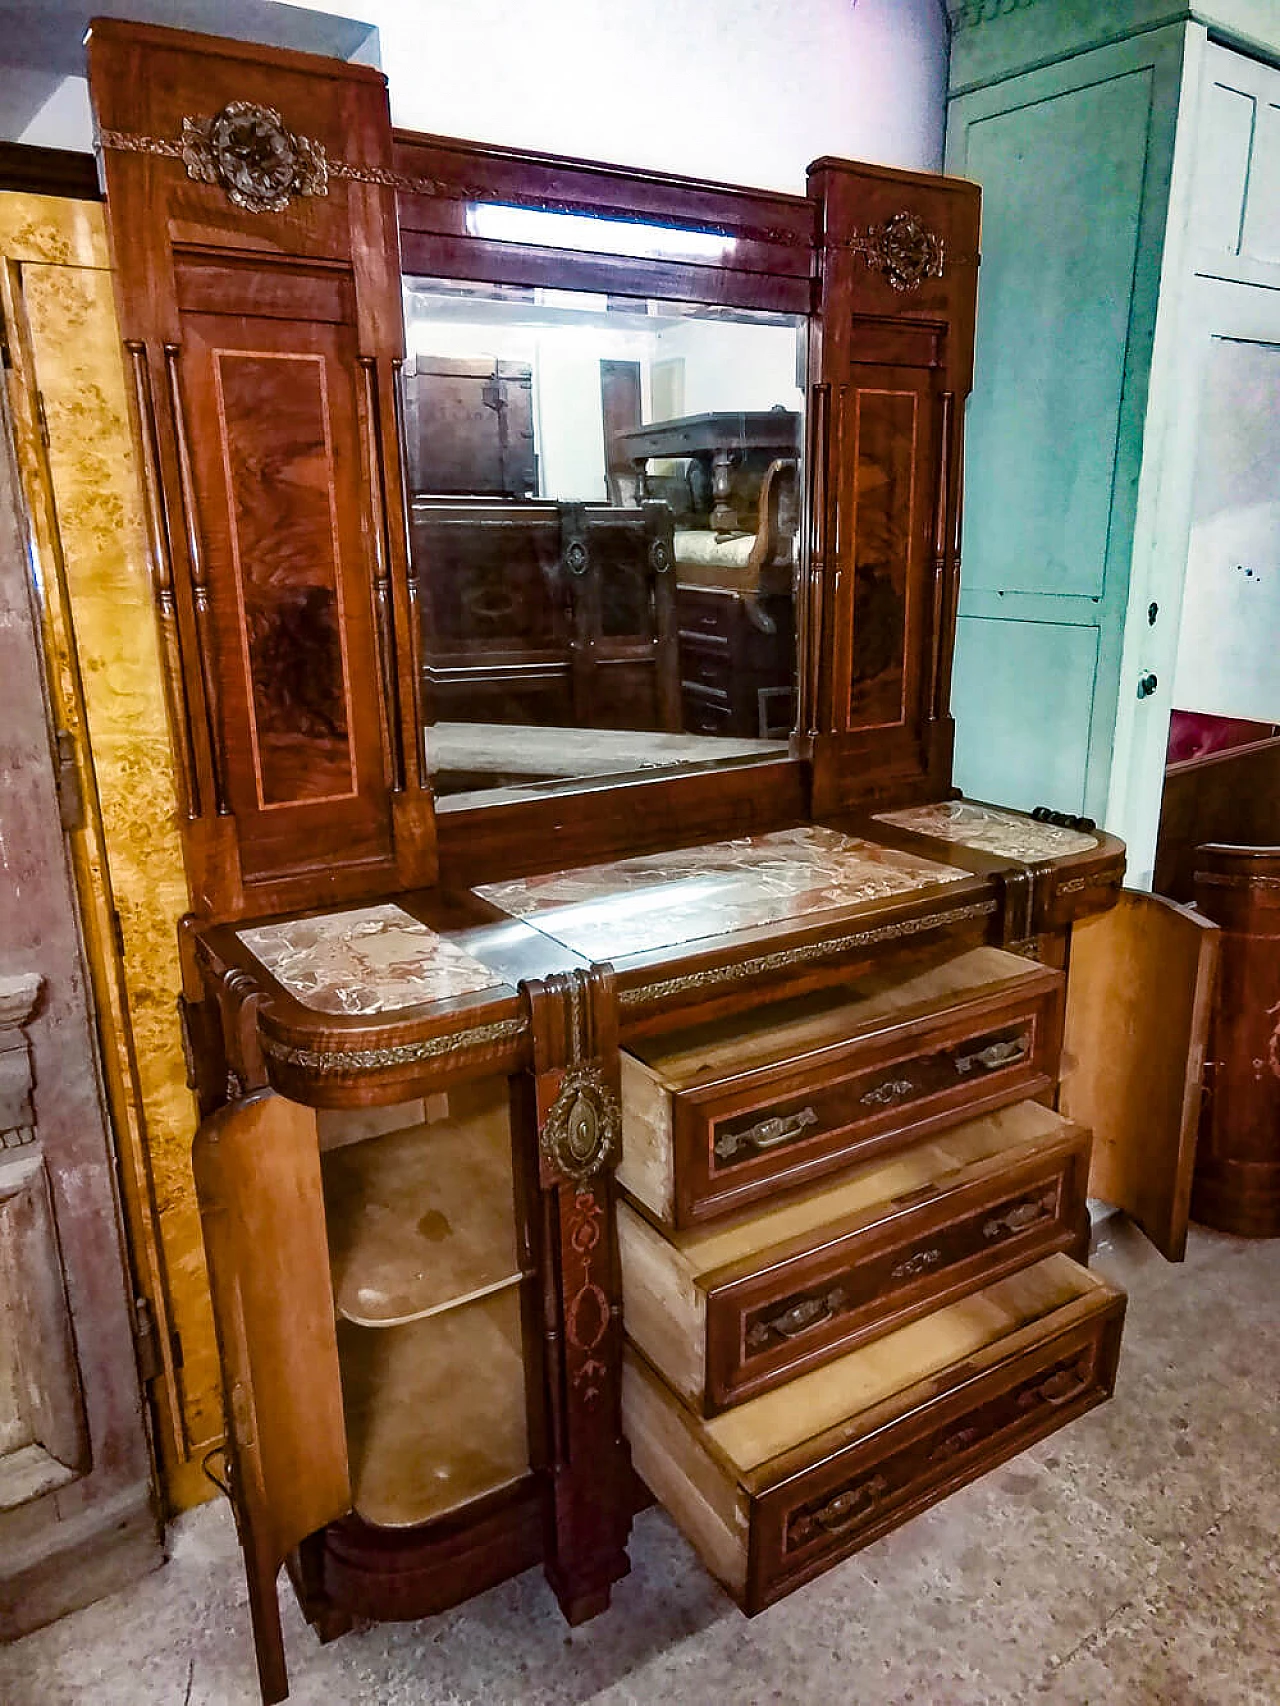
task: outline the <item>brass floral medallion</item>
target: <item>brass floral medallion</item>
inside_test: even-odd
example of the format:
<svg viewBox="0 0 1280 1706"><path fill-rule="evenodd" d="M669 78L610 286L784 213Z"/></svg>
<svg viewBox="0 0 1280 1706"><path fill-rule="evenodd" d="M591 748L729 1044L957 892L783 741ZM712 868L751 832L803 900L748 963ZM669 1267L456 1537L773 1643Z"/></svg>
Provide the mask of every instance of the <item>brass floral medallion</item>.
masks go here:
<svg viewBox="0 0 1280 1706"><path fill-rule="evenodd" d="M196 181L221 185L232 204L254 213L284 211L294 197L325 196L328 192L329 167L323 148L308 138L290 133L278 112L253 102L233 101L211 118L184 117L182 131L182 158L189 176Z"/></svg>
<svg viewBox="0 0 1280 1706"><path fill-rule="evenodd" d="M542 1128L541 1145L549 1158L568 1179L581 1183L613 1163L620 1147L621 1120L619 1103L599 1068L591 1064L569 1068Z"/></svg>

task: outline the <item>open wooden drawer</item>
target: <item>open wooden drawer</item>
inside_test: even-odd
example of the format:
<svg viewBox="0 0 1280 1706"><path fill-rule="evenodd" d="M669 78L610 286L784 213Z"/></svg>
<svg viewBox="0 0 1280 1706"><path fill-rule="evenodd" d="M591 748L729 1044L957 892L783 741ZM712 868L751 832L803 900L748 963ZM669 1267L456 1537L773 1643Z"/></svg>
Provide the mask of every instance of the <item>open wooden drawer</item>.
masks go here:
<svg viewBox="0 0 1280 1706"><path fill-rule="evenodd" d="M693 1416L633 1347L624 1364L623 1415L636 1469L735 1600L752 1615L849 1554L1103 1400L1113 1387L1125 1301L1122 1294L1060 1253L710 1421Z"/></svg>
<svg viewBox="0 0 1280 1706"><path fill-rule="evenodd" d="M1084 1223L1090 1134L1038 1104L1028 1101L955 1127L897 1156L872 1162L767 1207L667 1237L625 1202L618 1210L627 1335L692 1407L707 1415L756 1395L1055 1251L1079 1249Z"/></svg>
<svg viewBox="0 0 1280 1706"><path fill-rule="evenodd" d="M680 1229L803 1182L995 1107L1044 1093L1056 1082L1061 1038L1063 974L995 948L979 948L903 978L901 973L878 973L833 990L762 1009L749 1021L738 1017L634 1043L623 1057L623 1154L618 1180L664 1226Z"/></svg>

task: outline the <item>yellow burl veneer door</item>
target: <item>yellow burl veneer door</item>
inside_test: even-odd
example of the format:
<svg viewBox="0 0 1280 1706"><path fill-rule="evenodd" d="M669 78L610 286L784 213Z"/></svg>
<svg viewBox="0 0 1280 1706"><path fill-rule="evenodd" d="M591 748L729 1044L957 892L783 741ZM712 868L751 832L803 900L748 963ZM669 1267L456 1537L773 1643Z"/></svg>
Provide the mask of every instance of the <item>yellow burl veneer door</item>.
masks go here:
<svg viewBox="0 0 1280 1706"><path fill-rule="evenodd" d="M0 195L3 306L12 366L7 375L42 618L53 715L83 800L83 825L70 836L102 1045L103 1070L121 1157L121 1175L136 1283L151 1309L160 1375L154 1386L156 1438L170 1506L182 1508L213 1492L199 1461L223 1436L217 1363L189 1151L198 1116L186 1080L178 1014L180 979L176 927L187 906L139 479L129 423L126 383L101 207L92 203L13 193Z"/></svg>

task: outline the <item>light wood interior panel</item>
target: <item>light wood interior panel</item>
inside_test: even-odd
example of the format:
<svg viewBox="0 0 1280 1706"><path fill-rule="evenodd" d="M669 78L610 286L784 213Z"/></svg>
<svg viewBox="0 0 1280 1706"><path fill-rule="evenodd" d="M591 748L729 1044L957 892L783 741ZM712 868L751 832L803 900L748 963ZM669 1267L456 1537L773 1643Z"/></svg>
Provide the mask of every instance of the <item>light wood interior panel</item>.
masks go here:
<svg viewBox="0 0 1280 1706"><path fill-rule="evenodd" d="M1037 1322L1099 1288L1100 1283L1065 1255L1055 1255L974 1295L907 1326L831 1364L700 1424L707 1445L736 1472L744 1476L846 1422L852 1436L857 1416L949 1366L981 1352L1005 1336Z"/></svg>
<svg viewBox="0 0 1280 1706"><path fill-rule="evenodd" d="M899 970L867 975L845 986L762 1009L754 1015L736 1017L631 1043L629 1049L674 1091L818 1050L918 1011L922 1014L1043 975L1043 969L1024 958L983 946L904 977Z"/></svg>
<svg viewBox="0 0 1280 1706"><path fill-rule="evenodd" d="M509 1283L519 1276L513 1192L511 1141L506 1080L486 1080L431 1098L428 1120L328 1152L323 1161L325 1200L337 1314L356 1325L385 1326L427 1316Z"/></svg>
<svg viewBox="0 0 1280 1706"><path fill-rule="evenodd" d="M529 1468L519 1285L434 1316L395 1327L369 1328L338 1321L338 1341L354 1510L371 1523L395 1528L429 1521L518 1480Z"/></svg>

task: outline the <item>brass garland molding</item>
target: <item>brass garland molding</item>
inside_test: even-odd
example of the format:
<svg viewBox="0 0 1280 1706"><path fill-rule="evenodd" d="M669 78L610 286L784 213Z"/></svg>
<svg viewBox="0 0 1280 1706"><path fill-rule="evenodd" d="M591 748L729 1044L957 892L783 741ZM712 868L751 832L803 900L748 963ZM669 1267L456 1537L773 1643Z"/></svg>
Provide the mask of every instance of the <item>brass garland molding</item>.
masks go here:
<svg viewBox="0 0 1280 1706"><path fill-rule="evenodd" d="M126 343L141 441L144 504L150 549L152 590L159 617L164 691L177 762L178 810L188 822L202 816L198 773L182 659L182 647L175 602L171 545L164 511L154 399L144 343L132 339Z"/></svg>
<svg viewBox="0 0 1280 1706"><path fill-rule="evenodd" d="M520 1039L527 1035L529 1027L527 1019L519 1018L494 1022L409 1043L379 1048L313 1049L287 1044L267 1036L260 1037L262 1049L273 1060L319 1073L354 1072L392 1068L420 1063Z"/></svg>
<svg viewBox="0 0 1280 1706"><path fill-rule="evenodd" d="M748 981L768 973L840 955L854 949L912 936L995 913L999 904L994 900L978 902L941 914L902 921L777 951L734 964L690 973L621 991L619 997L620 1007L633 1008L678 995Z"/></svg>
<svg viewBox="0 0 1280 1706"><path fill-rule="evenodd" d="M882 273L893 290L904 293L918 288L926 279L944 277L945 249L942 238L921 223L914 213L904 210L888 217L882 225L869 227L828 246L834 249L845 249L862 256L869 268Z"/></svg>
<svg viewBox="0 0 1280 1706"><path fill-rule="evenodd" d="M570 198L540 195L453 180L449 182L372 165L357 165L329 156L321 143L289 130L279 112L254 102L231 101L212 117L184 116L180 138L166 138L102 128L96 134L95 147L181 161L192 180L221 187L231 202L249 213L283 212L294 198L327 196L330 180L350 180L417 195L478 202L494 201L551 212L581 213L583 204ZM811 249L811 237L784 228L735 222L725 235L774 246ZM590 204L598 214L634 217L633 210ZM680 226L654 215L652 223Z"/></svg>

